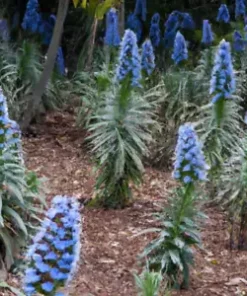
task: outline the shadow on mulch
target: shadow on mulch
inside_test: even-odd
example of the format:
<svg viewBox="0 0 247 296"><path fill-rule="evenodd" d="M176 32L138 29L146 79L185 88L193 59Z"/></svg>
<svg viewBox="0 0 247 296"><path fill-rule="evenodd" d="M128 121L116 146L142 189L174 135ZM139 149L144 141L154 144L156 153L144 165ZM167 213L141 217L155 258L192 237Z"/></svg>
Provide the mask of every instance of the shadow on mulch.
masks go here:
<svg viewBox="0 0 247 296"><path fill-rule="evenodd" d="M147 168L143 185L135 190L136 200L132 207L117 211L106 211L98 209L85 209L83 213L84 223L81 259L76 277L69 287L71 296L132 296L137 295L133 278L133 272L142 270L138 263L137 257L151 237L147 235L135 237L137 233L153 225L152 213L156 210L156 204L165 200L168 190L172 185L170 174ZM90 154L82 143L85 134L75 127L75 118L70 113L54 113L47 116L44 124L35 126L35 137L24 137L24 149L26 153L26 163L28 167L36 172L39 176L48 178L47 186L50 190L48 198L58 194L65 195L73 195L82 200L89 198L93 195L94 178L93 165L90 160ZM246 291L247 263L247 252L230 252L227 247L228 239L227 223L223 214L216 209L210 209L205 212L209 216L202 231L204 250L196 250L196 260L195 265L191 272L191 286L189 291L175 291L172 295L201 296L207 296L218 295L222 296L245 295L240 293Z"/></svg>

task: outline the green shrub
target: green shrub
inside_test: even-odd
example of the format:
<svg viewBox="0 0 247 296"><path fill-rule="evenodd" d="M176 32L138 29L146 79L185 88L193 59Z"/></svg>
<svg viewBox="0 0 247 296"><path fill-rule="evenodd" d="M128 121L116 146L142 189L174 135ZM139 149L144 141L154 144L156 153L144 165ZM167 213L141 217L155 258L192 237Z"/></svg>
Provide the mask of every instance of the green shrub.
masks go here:
<svg viewBox="0 0 247 296"><path fill-rule="evenodd" d="M156 102L151 102L137 92L130 93L124 109L122 108L120 96L118 87L113 86L109 91L103 92L104 99L97 110L96 115L92 117L92 122L89 126L90 139L92 146L92 152L95 153L98 165L98 176L96 185L97 195L100 202L105 207L120 208L126 206L131 200L131 196L130 182L137 184L141 182L143 170L142 157L148 154L147 144L152 141L151 133L153 127L156 123L154 119L154 113L156 109Z"/></svg>

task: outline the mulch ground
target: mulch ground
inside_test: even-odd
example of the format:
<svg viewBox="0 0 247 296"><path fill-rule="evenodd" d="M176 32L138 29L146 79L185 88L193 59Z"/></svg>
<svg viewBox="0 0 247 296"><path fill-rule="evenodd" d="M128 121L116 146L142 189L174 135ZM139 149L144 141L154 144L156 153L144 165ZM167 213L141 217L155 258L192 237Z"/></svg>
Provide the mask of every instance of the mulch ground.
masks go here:
<svg viewBox="0 0 247 296"><path fill-rule="evenodd" d="M141 271L141 267L137 259L144 246L150 241L150 235L136 236L140 231L155 225L151 214L157 209L157 205L164 202L172 185L170 174L152 169L147 167L143 185L134 189L135 201L132 206L123 210L111 211L96 209L85 208L82 212L84 222L82 242L81 258L76 277L69 287L69 296L132 296L137 295L132 273ZM35 126L35 135L24 138L24 149L26 153L26 163L29 169L33 170L41 177L47 177L48 199L56 195L72 195L83 201L93 196L94 174L94 169L90 154L85 148L83 141L85 134L75 126L75 119L71 113L54 113L47 116L44 124ZM174 295L195 296L207 296L218 295L222 296L247 295L247 252L230 252L228 248L228 225L224 215L217 208L204 209L209 218L205 222L202 232L204 250L195 250L195 265L191 272L191 283L189 291L179 291L173 292ZM18 280L10 276L10 282L18 287ZM0 295L11 295L4 292L0 293Z"/></svg>

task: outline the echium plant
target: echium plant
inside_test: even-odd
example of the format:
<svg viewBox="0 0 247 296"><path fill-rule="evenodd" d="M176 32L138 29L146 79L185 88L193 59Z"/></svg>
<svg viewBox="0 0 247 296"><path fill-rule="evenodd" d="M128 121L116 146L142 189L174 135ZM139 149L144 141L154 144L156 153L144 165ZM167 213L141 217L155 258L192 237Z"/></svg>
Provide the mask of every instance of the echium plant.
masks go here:
<svg viewBox="0 0 247 296"><path fill-rule="evenodd" d="M108 208L122 208L127 206L132 200L132 192L130 183L138 185L142 180L142 176L144 169L142 161L142 157L147 155L148 151L148 143L152 141L152 136L151 132L157 124L155 120L155 112L157 105L156 98L158 96L152 93L153 100L149 101L146 95L144 96L141 90L141 59L138 51L136 35L130 30L126 30L121 46L115 80L102 90L100 106L95 113L93 120L88 129L90 135L88 139L91 141L93 151L97 161L98 175L95 186L96 192L96 199L91 203Z"/></svg>
<svg viewBox="0 0 247 296"><path fill-rule="evenodd" d="M120 46L119 45L121 41L119 31L118 16L117 12L115 8L111 8L106 17L106 31L104 41L105 45L106 45L114 47Z"/></svg>
<svg viewBox="0 0 247 296"><path fill-rule="evenodd" d="M64 196L56 196L53 200L50 208L47 213L40 230L34 238L33 243L30 247L27 254L27 259L29 262L29 266L25 273L24 284L25 295L30 296L40 294L38 295L60 296L64 295L61 291L73 277L79 260L80 252L81 219L79 209L79 204L75 198Z"/></svg>
<svg viewBox="0 0 247 296"><path fill-rule="evenodd" d="M233 47L234 51L239 52L243 52L245 48L246 44L246 42L243 38L240 32L235 30L233 34Z"/></svg>
<svg viewBox="0 0 247 296"><path fill-rule="evenodd" d="M184 36L178 31L176 35L176 37L174 43L174 47L172 57L173 61L174 59L175 64L178 64L184 60L187 60L188 58L188 51L186 42Z"/></svg>
<svg viewBox="0 0 247 296"><path fill-rule="evenodd" d="M160 17L159 13L155 13L152 18L151 23L149 35L150 39L152 43L153 47L158 47L160 43L161 36L160 25Z"/></svg>
<svg viewBox="0 0 247 296"><path fill-rule="evenodd" d="M203 22L202 41L201 41L204 45L208 46L212 45L212 43L214 39L213 33L212 30L211 25L208 20L203 20Z"/></svg>
<svg viewBox="0 0 247 296"><path fill-rule="evenodd" d="M137 40L136 36L134 32L130 30L126 30L123 39L121 43L121 46L118 66L116 76L117 80L121 83L126 79L130 81L132 86L140 86L141 74L141 69L140 56L138 50Z"/></svg>
<svg viewBox="0 0 247 296"><path fill-rule="evenodd" d="M143 232L155 232L159 234L146 248L141 256L148 257L150 268L156 271L160 271L168 282L176 288L188 288L189 282L189 266L193 264L193 251L195 246L200 246L200 237L198 232L197 219L201 216L196 207L196 186L199 181L205 181L207 177L207 173L208 167L205 160L201 144L193 127L191 124L185 124L179 128L179 132L176 150L173 176L179 181L178 187L170 200L169 206L164 208L164 213L157 215L160 222L160 228L151 229Z"/></svg>
<svg viewBox="0 0 247 296"><path fill-rule="evenodd" d="M230 21L230 16L227 5L225 4L221 4L221 5L218 11L217 20L218 22L229 23Z"/></svg>
<svg viewBox="0 0 247 296"><path fill-rule="evenodd" d="M239 97L234 94L236 89L236 83L232 61L230 43L222 40L219 45L215 55L215 59L210 82L210 94L212 98L211 104L208 105L202 113L201 119L198 123L200 127L199 131L205 148L205 152L207 160L210 165L210 194L213 199L215 196L222 167L224 161L231 156L234 151L239 148L241 134L240 121L240 110Z"/></svg>
<svg viewBox="0 0 247 296"><path fill-rule="evenodd" d="M236 19L240 17L243 17L244 18L246 13L246 11L245 13L246 9L245 0L236 0L235 5L235 15Z"/></svg>
<svg viewBox="0 0 247 296"><path fill-rule="evenodd" d="M155 68L155 57L152 44L150 40L147 40L143 43L142 48L141 63L142 69L147 75L151 75L153 71Z"/></svg>
<svg viewBox="0 0 247 296"><path fill-rule="evenodd" d="M32 33L36 33L38 32L41 21L41 17L39 11L38 13L39 5L38 0L29 0L27 4L25 15L22 23L22 27L24 30L29 31Z"/></svg>
<svg viewBox="0 0 247 296"><path fill-rule="evenodd" d="M136 2L134 14L135 14L138 18L139 16L142 21L146 21L147 7L147 5L146 0L136 0Z"/></svg>

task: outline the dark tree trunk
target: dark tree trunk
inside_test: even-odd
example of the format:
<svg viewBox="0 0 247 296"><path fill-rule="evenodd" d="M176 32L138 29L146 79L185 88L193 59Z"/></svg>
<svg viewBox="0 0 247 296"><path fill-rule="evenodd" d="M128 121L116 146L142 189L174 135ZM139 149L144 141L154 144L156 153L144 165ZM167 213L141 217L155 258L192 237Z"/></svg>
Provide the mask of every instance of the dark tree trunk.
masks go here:
<svg viewBox="0 0 247 296"><path fill-rule="evenodd" d="M95 17L93 21L90 34L88 50L88 54L86 66L86 69L90 71L92 69L93 55L95 46L95 42L97 31L98 23L98 19Z"/></svg>
<svg viewBox="0 0 247 296"><path fill-rule="evenodd" d="M55 63L58 49L63 30L64 23L67 13L70 0L59 0L59 4L57 16L57 20L55 26L52 39L49 47L47 55L47 59L45 63L44 68L39 81L34 87L31 94L29 94L26 98L27 103L27 107L24 113L20 123L22 130L25 130L29 125L31 121L34 117L41 103L43 94L51 76Z"/></svg>

